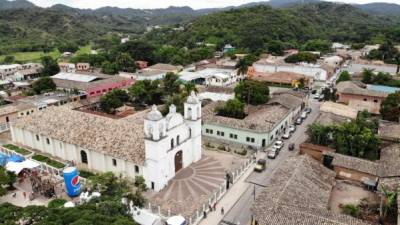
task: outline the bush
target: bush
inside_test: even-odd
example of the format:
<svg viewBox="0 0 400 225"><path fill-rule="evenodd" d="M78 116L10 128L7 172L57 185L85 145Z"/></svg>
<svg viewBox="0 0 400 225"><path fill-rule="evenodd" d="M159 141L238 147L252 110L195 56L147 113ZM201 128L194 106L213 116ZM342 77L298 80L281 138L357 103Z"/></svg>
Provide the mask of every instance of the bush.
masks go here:
<svg viewBox="0 0 400 225"><path fill-rule="evenodd" d="M134 182L135 187L136 187L141 191L146 191L147 189L147 187L145 183L145 178L144 180L143 176L136 176L135 179L135 184Z"/></svg>
<svg viewBox="0 0 400 225"><path fill-rule="evenodd" d="M32 152L27 150L23 148L21 148L17 146L10 144L6 144L2 146L10 150L12 150L16 152L25 156L26 155L28 155L32 153Z"/></svg>
<svg viewBox="0 0 400 225"><path fill-rule="evenodd" d="M349 204L347 204L343 206L342 205L341 209L343 213L351 216L354 217L358 218L359 217L361 212L359 211L361 211L359 205Z"/></svg>
<svg viewBox="0 0 400 225"><path fill-rule="evenodd" d="M64 205L67 201L64 199L53 199L55 200L51 200L48 204L48 208L60 208L64 206Z"/></svg>
<svg viewBox="0 0 400 225"><path fill-rule="evenodd" d="M217 107L216 110L217 114L221 116L234 118L239 119L243 119L245 116L244 107L245 109L245 104L240 101L237 99L231 99L226 102L224 106L220 107Z"/></svg>

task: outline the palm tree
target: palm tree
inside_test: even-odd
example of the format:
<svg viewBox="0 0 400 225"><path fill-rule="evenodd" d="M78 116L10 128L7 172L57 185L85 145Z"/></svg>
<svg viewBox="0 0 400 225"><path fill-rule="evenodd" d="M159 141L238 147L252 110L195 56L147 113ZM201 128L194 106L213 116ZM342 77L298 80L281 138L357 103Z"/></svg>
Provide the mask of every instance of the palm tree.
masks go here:
<svg viewBox="0 0 400 225"><path fill-rule="evenodd" d="M246 60L244 59L240 59L237 63L235 67L237 69L238 69L237 75L242 75L246 74L249 66Z"/></svg>
<svg viewBox="0 0 400 225"><path fill-rule="evenodd" d="M195 91L193 92L198 93L198 90L195 84L191 82L186 83L184 84L182 93L185 97L189 96L192 91Z"/></svg>
<svg viewBox="0 0 400 225"><path fill-rule="evenodd" d="M386 217L388 213L395 205L397 200L397 196L399 192L399 190L396 190L392 192L388 190L389 189L385 186L381 188L386 200L383 206L383 211L382 210L382 205L381 208L381 212L383 212L383 217L383 218L387 218Z"/></svg>

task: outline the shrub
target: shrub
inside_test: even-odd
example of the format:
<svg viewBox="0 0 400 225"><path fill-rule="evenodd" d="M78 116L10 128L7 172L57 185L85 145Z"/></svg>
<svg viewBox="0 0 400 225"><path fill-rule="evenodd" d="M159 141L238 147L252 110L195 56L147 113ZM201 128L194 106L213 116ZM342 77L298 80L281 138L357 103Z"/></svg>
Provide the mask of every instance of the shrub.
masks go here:
<svg viewBox="0 0 400 225"><path fill-rule="evenodd" d="M53 199L55 200L51 200L48 204L48 207L51 208L60 208L64 206L64 205L67 201L63 199Z"/></svg>
<svg viewBox="0 0 400 225"><path fill-rule="evenodd" d="M135 179L134 185L141 191L146 191L147 189L147 187L145 183L145 178L144 180L143 176L136 176Z"/></svg>
<svg viewBox="0 0 400 225"><path fill-rule="evenodd" d="M347 204L341 207L343 213L357 218L357 216L358 218L361 212L359 211L361 211L359 205L349 204Z"/></svg>
<svg viewBox="0 0 400 225"><path fill-rule="evenodd" d="M91 176L95 176L95 174L89 171L81 170L79 172L79 176L80 176L87 179L88 178L93 177Z"/></svg>

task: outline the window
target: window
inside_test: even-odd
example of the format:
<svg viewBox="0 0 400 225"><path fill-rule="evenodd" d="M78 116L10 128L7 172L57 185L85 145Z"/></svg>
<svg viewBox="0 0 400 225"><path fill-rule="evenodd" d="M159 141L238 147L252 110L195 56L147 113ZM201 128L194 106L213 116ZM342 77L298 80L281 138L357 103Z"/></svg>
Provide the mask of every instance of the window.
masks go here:
<svg viewBox="0 0 400 225"><path fill-rule="evenodd" d="M153 182L151 182L151 189L154 190L155 188L155 183Z"/></svg>
<svg viewBox="0 0 400 225"><path fill-rule="evenodd" d="M270 139L271 140L273 140L274 136L272 135Z"/></svg>
<svg viewBox="0 0 400 225"><path fill-rule="evenodd" d="M217 130L217 135L220 136L224 136L224 132L218 131Z"/></svg>
<svg viewBox="0 0 400 225"><path fill-rule="evenodd" d="M112 162L113 166L117 166L117 162L116 159L112 159Z"/></svg>
<svg viewBox="0 0 400 225"><path fill-rule="evenodd" d="M176 139L177 139L177 145L181 144L180 143L180 136L178 135Z"/></svg>
<svg viewBox="0 0 400 225"><path fill-rule="evenodd" d="M224 132L221 132L221 136L224 136Z"/></svg>
<svg viewBox="0 0 400 225"><path fill-rule="evenodd" d="M171 139L171 149L174 148L174 139Z"/></svg>
<svg viewBox="0 0 400 225"><path fill-rule="evenodd" d="M139 166L135 165L135 173L139 173Z"/></svg>
<svg viewBox="0 0 400 225"><path fill-rule="evenodd" d="M364 97L364 101L367 101L366 97L365 99Z"/></svg>
<svg viewBox="0 0 400 225"><path fill-rule="evenodd" d="M80 153L81 157L81 162L85 164L89 164L88 163L87 153L86 152L82 150Z"/></svg>
<svg viewBox="0 0 400 225"><path fill-rule="evenodd" d="M36 140L39 141L40 140L39 135L36 135Z"/></svg>
<svg viewBox="0 0 400 225"><path fill-rule="evenodd" d="M376 103L379 101L376 99L373 101Z"/></svg>
<svg viewBox="0 0 400 225"><path fill-rule="evenodd" d="M255 138L251 138L251 142L254 143L255 142Z"/></svg>
<svg viewBox="0 0 400 225"><path fill-rule="evenodd" d="M237 139L237 135L235 134L230 133L230 138L233 139Z"/></svg>
<svg viewBox="0 0 400 225"><path fill-rule="evenodd" d="M246 141L249 142L250 142L250 137L246 137Z"/></svg>
<svg viewBox="0 0 400 225"><path fill-rule="evenodd" d="M46 138L46 142L49 146L50 142L49 138Z"/></svg>

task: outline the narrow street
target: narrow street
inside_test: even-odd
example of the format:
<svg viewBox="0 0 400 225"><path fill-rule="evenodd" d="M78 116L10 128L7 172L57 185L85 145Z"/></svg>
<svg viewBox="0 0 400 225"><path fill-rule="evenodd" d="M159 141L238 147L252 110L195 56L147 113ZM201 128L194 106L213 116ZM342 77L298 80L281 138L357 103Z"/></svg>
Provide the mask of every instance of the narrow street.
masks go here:
<svg viewBox="0 0 400 225"><path fill-rule="evenodd" d="M220 225L246 225L250 224L251 218L251 208L254 201L258 194L262 192L264 186L269 182L272 177L274 173L281 164L284 161L290 156L298 154L299 149L299 145L305 141L307 137L305 133L308 125L312 124L317 118L319 113L319 108L320 104L317 100L309 99L309 105L312 109L311 113L303 123L298 127L289 140L284 140L285 145L276 159L267 159L267 167L265 171L261 173L252 172L245 181L251 184L249 187L234 205L232 209L228 211L223 219L220 223ZM288 148L289 143L295 143L296 147L295 151L289 151ZM259 153L257 158L266 158L266 153Z"/></svg>

